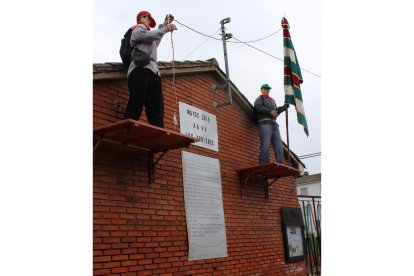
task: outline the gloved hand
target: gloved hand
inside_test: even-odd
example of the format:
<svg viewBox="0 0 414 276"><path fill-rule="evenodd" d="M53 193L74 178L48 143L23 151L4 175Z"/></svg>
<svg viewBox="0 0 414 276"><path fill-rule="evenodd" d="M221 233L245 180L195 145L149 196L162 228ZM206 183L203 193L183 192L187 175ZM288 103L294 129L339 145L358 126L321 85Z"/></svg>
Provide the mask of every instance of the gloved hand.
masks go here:
<svg viewBox="0 0 414 276"><path fill-rule="evenodd" d="M177 28L174 24L167 24L166 27L168 32L171 32L178 29Z"/></svg>
<svg viewBox="0 0 414 276"><path fill-rule="evenodd" d="M177 28L175 25L176 24L170 24L173 22L174 18L175 17L171 14L167 14L166 18L165 16L164 24L166 27L168 32L171 32L178 29Z"/></svg>
<svg viewBox="0 0 414 276"><path fill-rule="evenodd" d="M284 106L285 109L289 108L289 104L285 103Z"/></svg>
<svg viewBox="0 0 414 276"><path fill-rule="evenodd" d="M164 23L164 25L166 25L170 23L171 24L174 20L174 16L172 14L168 14L165 18Z"/></svg>

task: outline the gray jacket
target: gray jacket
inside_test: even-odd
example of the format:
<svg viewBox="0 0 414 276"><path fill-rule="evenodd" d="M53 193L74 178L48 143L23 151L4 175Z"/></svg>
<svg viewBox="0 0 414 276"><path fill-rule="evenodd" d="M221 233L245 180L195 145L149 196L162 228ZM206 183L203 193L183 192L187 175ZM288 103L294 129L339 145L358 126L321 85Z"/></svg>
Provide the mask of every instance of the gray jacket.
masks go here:
<svg viewBox="0 0 414 276"><path fill-rule="evenodd" d="M131 34L131 39L130 43L133 48L137 48L149 54L151 60L149 64L143 67L148 68L153 71L157 75L161 76L159 70L157 63L157 49L159 45L164 34L167 33L167 29L164 24L160 24L157 30L150 30L149 32L143 24L138 24ZM128 70L127 77L136 67L135 63L131 60Z"/></svg>
<svg viewBox="0 0 414 276"><path fill-rule="evenodd" d="M262 124L273 124L274 121L275 123L275 119L271 114L271 110L276 110L279 114L286 110L287 109L283 106L277 107L276 103L274 102L269 98L264 98L260 96L255 100L254 104L254 108L256 113L257 120L259 125ZM276 125L278 125L277 122Z"/></svg>

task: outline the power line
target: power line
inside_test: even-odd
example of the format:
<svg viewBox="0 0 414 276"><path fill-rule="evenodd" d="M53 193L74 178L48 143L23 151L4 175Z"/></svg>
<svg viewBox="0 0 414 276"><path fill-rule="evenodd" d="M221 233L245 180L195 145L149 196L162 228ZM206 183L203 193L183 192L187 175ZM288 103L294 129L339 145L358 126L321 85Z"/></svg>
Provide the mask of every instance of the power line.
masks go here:
<svg viewBox="0 0 414 276"><path fill-rule="evenodd" d="M183 58L181 59L184 60L199 48L211 38L211 36L207 36L209 37L205 40L194 49L188 54ZM168 70L163 74L166 74L170 72L173 68L172 68ZM217 34L220 30L220 28L213 34L213 35ZM175 60L174 62L173 60L173 66L174 64Z"/></svg>
<svg viewBox="0 0 414 276"><path fill-rule="evenodd" d="M309 158L316 157L321 155L321 152L316 152L318 153L313 153L299 156L298 155L299 159L304 159Z"/></svg>
<svg viewBox="0 0 414 276"><path fill-rule="evenodd" d="M243 42L234 37L232 38L250 47L267 55L271 57L280 61L284 62L284 60L282 59L272 55L264 51L253 46L248 44L249 43ZM314 73L303 68L300 68L302 72L303 71L309 73L318 77L322 77L319 75Z"/></svg>
<svg viewBox="0 0 414 276"><path fill-rule="evenodd" d="M314 153L303 155L297 157L302 158L317 156L320 156L321 154L321 152L317 152L319 153Z"/></svg>
<svg viewBox="0 0 414 276"><path fill-rule="evenodd" d="M240 43L242 43L252 48L265 54L273 58L277 59L281 61L285 61L283 59L279 58L268 53L253 46L248 44L245 42L241 41L234 37L232 38L236 40Z"/></svg>
<svg viewBox="0 0 414 276"><path fill-rule="evenodd" d="M207 35L196 30L180 22L175 19L175 22L193 31L194 32L195 32L203 36L216 40L221 41L221 39L216 38L209 35Z"/></svg>
<svg viewBox="0 0 414 276"><path fill-rule="evenodd" d="M207 39L206 39L193 50L187 55L182 59L184 60L199 48L205 43L212 38L210 37L212 36L208 36ZM213 34L213 35L217 34L220 30L220 28Z"/></svg>
<svg viewBox="0 0 414 276"><path fill-rule="evenodd" d="M175 22L190 30L199 34L206 37L216 40L220 41L223 39L216 38L212 36L208 35L207 35L192 28L188 26L183 23L180 22L175 19ZM227 41L230 43L252 43L260 41L268 38L279 32L279 31L283 29L281 28L274 32L262 38L250 41L244 41L246 42L238 41L239 42L231 41ZM214 35L217 33L213 34Z"/></svg>
<svg viewBox="0 0 414 276"><path fill-rule="evenodd" d="M229 41L227 42L234 43L251 43L260 41L268 38L279 32L279 31L283 29L281 28L279 29L267 36L260 39L249 41L239 41L235 42L233 41Z"/></svg>
<svg viewBox="0 0 414 276"><path fill-rule="evenodd" d="M265 39L275 34L281 30L283 28L281 28L269 35L263 38L251 41L242 41L234 37L232 38L236 40L237 41L229 41L227 42L236 43L241 43L246 45L262 53L280 61L284 62L284 60L266 52L249 44L248 43L260 41ZM201 35L218 41L222 41L222 39L216 38L212 36L208 35L207 35L192 28L180 22L175 19L175 22L183 26L188 29ZM303 68L300 70L311 74L320 78L321 78L321 76L317 74Z"/></svg>

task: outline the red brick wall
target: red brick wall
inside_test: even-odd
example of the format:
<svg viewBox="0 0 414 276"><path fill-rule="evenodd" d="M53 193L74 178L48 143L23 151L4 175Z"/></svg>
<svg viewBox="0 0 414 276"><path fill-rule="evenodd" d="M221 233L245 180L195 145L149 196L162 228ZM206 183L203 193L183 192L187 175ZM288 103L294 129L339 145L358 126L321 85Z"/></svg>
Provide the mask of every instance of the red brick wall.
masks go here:
<svg viewBox="0 0 414 276"><path fill-rule="evenodd" d="M227 100L227 92L221 92L216 94L211 91L213 84L218 84L213 75L204 73L196 75L176 76L177 99L194 106L217 116L219 144L219 152L193 146L187 149L180 149L168 151L155 168L155 184L148 188L146 153L135 149L103 143L94 154L93 178L94 248L94 275L294 275L305 275L305 261L290 263L285 263L280 211L281 207L299 207L296 194L295 177L280 178L269 189L269 199L265 201L263 187L248 184L241 199L240 181L235 170L240 167L258 165L258 156L259 144L257 128L237 103L215 110L212 102L223 102ZM228 249L228 257L189 262L184 200L181 155L183 150L220 160L223 201ZM115 101L121 101L121 112L125 109L128 98L126 79L117 81L94 81L93 110L94 127L116 121L122 118L122 112L116 118ZM163 77L163 86L165 101L165 128L180 131L172 122L172 116L176 107L172 79L168 77ZM292 187L295 193L292 197L289 192ZM145 120L145 114L140 118Z"/></svg>

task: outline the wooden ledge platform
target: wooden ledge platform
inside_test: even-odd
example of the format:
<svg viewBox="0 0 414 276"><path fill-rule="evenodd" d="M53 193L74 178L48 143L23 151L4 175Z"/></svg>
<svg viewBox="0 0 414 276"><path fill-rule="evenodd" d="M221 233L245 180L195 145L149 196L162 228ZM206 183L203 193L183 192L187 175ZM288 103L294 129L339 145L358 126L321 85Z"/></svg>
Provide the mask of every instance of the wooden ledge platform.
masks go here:
<svg viewBox="0 0 414 276"><path fill-rule="evenodd" d="M274 162L276 163L271 163L259 165L252 167L243 168L235 170L241 175L243 175L247 174L253 176L261 176L266 177L266 179L276 178L280 177L289 176L293 176L297 174L299 174L299 170L284 164L278 163Z"/></svg>
<svg viewBox="0 0 414 276"><path fill-rule="evenodd" d="M198 141L198 139L184 135L178 132L171 130L154 126L149 124L131 119L125 119L120 121L96 128L93 131L94 138L98 139L97 145L95 145L94 150L95 151L101 140L120 144L133 146L145 149L154 153L162 152L168 150L180 148L189 146L189 145Z"/></svg>
<svg viewBox="0 0 414 276"><path fill-rule="evenodd" d="M199 139L187 136L175 131L158 127L142 122L131 119L124 119L124 120L99 127L93 130L93 136L97 141L94 146L93 153L98 148L102 141L134 147L148 151L148 175L149 181L148 186L154 182L155 174L155 166L168 150L176 149L185 147L189 147L193 143L198 142ZM154 154L161 152L163 153L159 156L157 160L154 160Z"/></svg>
<svg viewBox="0 0 414 276"><path fill-rule="evenodd" d="M259 176L263 178L264 188L265 194L265 198L268 198L268 187L272 185L278 178L282 177L299 175L300 171L299 170L284 164L279 163L271 163L259 165L251 167L243 168L235 170L240 175L241 193L243 197L243 191L244 187L248 182L251 177ZM275 179L269 184L267 179Z"/></svg>

